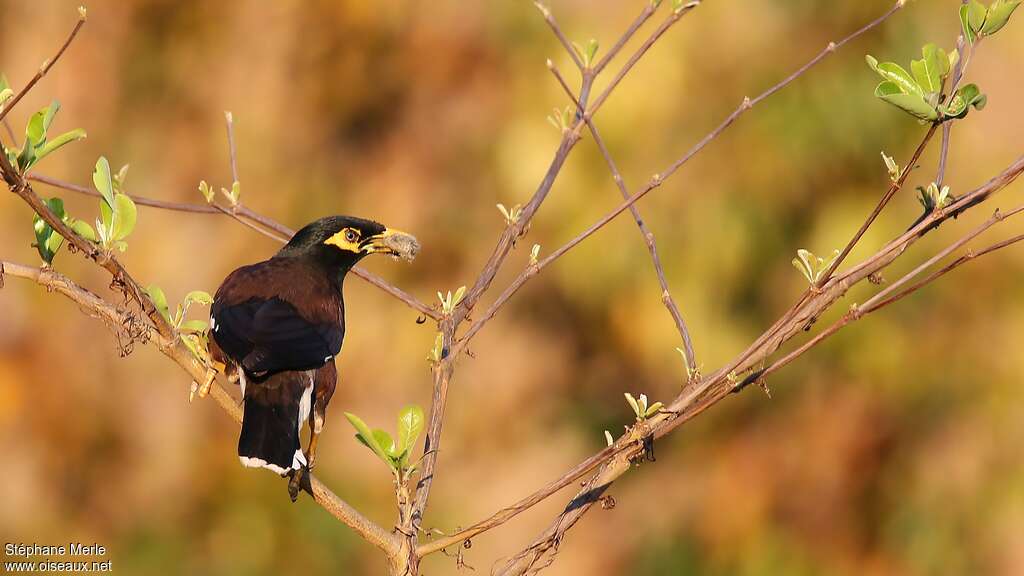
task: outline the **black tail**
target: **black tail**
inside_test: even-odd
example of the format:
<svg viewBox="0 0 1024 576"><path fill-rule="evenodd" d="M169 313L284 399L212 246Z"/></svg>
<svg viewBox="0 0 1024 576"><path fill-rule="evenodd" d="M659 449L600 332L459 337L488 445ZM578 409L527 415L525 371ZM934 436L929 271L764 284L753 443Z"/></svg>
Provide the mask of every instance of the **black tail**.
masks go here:
<svg viewBox="0 0 1024 576"><path fill-rule="evenodd" d="M238 447L238 453L241 463L248 467L264 467L280 475L299 469L307 463L300 446L300 428L308 417L311 398L311 384L308 372L281 372L257 381L248 375L244 393L244 407L243 420Z"/></svg>

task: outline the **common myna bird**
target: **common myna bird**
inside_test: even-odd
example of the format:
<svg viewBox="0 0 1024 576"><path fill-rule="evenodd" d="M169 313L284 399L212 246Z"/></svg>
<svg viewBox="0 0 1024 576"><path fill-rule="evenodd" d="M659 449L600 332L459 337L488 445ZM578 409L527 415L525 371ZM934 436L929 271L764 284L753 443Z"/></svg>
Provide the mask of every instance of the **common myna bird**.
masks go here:
<svg viewBox="0 0 1024 576"><path fill-rule="evenodd" d="M264 467L280 475L291 476L289 492L294 502L304 475L315 463L317 442L337 380L335 357L340 353L345 332L345 310L341 288L347 273L359 260L370 254L381 253L412 260L420 248L414 236L388 228L374 221L344 216L331 216L312 222L297 232L281 250L269 260L242 267L229 274L217 290L211 310L209 349L214 362L223 364L229 379L240 382L244 408L237 454L245 467ZM308 421L311 435L305 453L300 449L301 426ZM200 390L200 395L207 393L212 377Z"/></svg>

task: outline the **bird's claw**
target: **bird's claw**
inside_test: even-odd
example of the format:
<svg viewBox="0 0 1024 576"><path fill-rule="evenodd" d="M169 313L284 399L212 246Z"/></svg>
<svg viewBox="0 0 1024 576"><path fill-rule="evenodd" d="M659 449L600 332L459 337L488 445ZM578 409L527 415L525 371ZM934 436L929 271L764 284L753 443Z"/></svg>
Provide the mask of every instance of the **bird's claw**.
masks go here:
<svg viewBox="0 0 1024 576"><path fill-rule="evenodd" d="M305 466L297 470L292 470L289 477L288 488L289 497L293 503L297 501L299 492L304 489L312 495L309 467Z"/></svg>

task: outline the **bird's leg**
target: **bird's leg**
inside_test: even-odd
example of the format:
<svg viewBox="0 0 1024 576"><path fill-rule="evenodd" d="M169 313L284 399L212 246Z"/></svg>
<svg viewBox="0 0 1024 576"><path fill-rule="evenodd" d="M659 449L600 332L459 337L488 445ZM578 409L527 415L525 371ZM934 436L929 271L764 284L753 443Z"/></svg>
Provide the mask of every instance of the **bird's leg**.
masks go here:
<svg viewBox="0 0 1024 576"><path fill-rule="evenodd" d="M311 492L311 487L308 480L309 474L315 465L317 447L318 441L323 425L323 416L315 413L309 422L310 436L305 454L307 464L298 470L293 470L290 477L288 489L292 502L296 501L299 492L301 488L305 488Z"/></svg>
<svg viewBox="0 0 1024 576"><path fill-rule="evenodd" d="M314 412L313 416L310 421L310 437L307 448L306 455L308 467L311 471L314 467L316 458L317 443L323 426L323 416Z"/></svg>
<svg viewBox="0 0 1024 576"><path fill-rule="evenodd" d="M211 361L211 363L207 368L204 380L200 385L194 386L190 393L189 401L191 402L197 394L200 399L204 398L208 395L214 381L218 372L222 372L226 369L224 364L216 361Z"/></svg>

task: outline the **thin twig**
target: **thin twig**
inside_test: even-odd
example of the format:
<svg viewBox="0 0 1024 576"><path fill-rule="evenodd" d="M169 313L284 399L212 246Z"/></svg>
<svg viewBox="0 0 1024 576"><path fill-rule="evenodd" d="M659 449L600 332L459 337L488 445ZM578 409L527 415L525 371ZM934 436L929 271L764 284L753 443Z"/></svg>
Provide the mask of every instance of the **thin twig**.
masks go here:
<svg viewBox="0 0 1024 576"><path fill-rule="evenodd" d="M583 71L586 67L577 51L573 45L567 38L560 28L556 25L550 10L546 5L539 1L535 1L534 3L554 33L556 37L568 53L579 70Z"/></svg>
<svg viewBox="0 0 1024 576"><path fill-rule="evenodd" d="M539 271L597 231L650 192L661 185L687 162L721 134L744 113L756 104L790 84L827 56L857 37L876 27L903 7L901 2L879 17L837 42L832 42L821 52L794 72L753 99L747 98L725 120L693 146L687 153L677 160L663 172L657 175L644 187L567 243L534 266L530 267L519 275L478 319L473 323L457 345L457 350L462 350L469 341L497 312L522 285ZM597 102L588 114L592 117ZM659 36L662 27L651 36ZM642 46L638 52L645 50Z"/></svg>
<svg viewBox="0 0 1024 576"><path fill-rule="evenodd" d="M770 365L758 374L758 379L762 379L782 368L846 326L879 309L900 299L921 288L938 277L970 259L964 256L952 265L898 293L894 296L891 294L922 272L975 238L994 225L1024 210L1024 205L1003 214L998 211L989 219L936 254L861 305L854 305L849 312L806 343ZM1012 244L1017 240L1011 239L987 248L981 255Z"/></svg>
<svg viewBox="0 0 1024 576"><path fill-rule="evenodd" d="M977 251L969 251L940 269L906 288L898 293L878 302L871 311L877 311L895 302L929 284L962 265L993 252L1010 246L1024 240L1024 233L993 244Z"/></svg>
<svg viewBox="0 0 1024 576"><path fill-rule="evenodd" d="M648 249L661 290L661 299L673 320L682 340L684 354L688 369L688 378L696 375L698 365L690 333L677 304L671 294L664 269L659 256L654 235L647 226L635 204L629 208ZM552 61L548 60L548 67L577 109L580 115L585 118L590 132L604 159L623 198L628 200L630 196L628 188L611 154L592 119L585 115L585 110Z"/></svg>
<svg viewBox="0 0 1024 576"><path fill-rule="evenodd" d="M855 234L821 277L820 284L827 282L860 240L892 198L902 187L909 174L913 169L938 127L938 123L932 123L910 160L906 165L897 180L893 182Z"/></svg>
<svg viewBox="0 0 1024 576"><path fill-rule="evenodd" d="M572 128L566 131L545 176L532 197L523 207L518 220L506 228L476 280L454 312L454 321L457 327L462 322L488 288L519 237L524 234L536 212L547 196L568 155L580 138L585 119L578 118ZM700 3L692 2L679 11L674 11L642 44L630 57L603 92L588 113L592 116L639 60L667 30L683 16ZM580 94L584 106L596 74L584 72ZM632 36L646 18L642 12L640 17L627 29L623 36ZM644 11L648 10L650 6L645 6Z"/></svg>
<svg viewBox="0 0 1024 576"><path fill-rule="evenodd" d="M953 122L945 122L943 127L940 151L937 174L935 180L936 185L941 189L945 178L952 126ZM963 60L958 57L952 73L952 80L951 84L952 88L949 93L949 97L951 98L957 85L961 79ZM962 34L958 36L955 49L958 55L962 53L965 40ZM969 0L963 0L961 4L967 4Z"/></svg>
<svg viewBox="0 0 1024 576"><path fill-rule="evenodd" d="M1024 207L1017 207L1005 213L996 210L995 214L973 230L945 248L896 281L889 285L857 308L864 312L871 311L879 302L918 275L959 248L979 235L992 226L1019 213Z"/></svg>
<svg viewBox="0 0 1024 576"><path fill-rule="evenodd" d="M4 120L9 112L35 85L39 81L43 78L62 56L75 38L85 23L87 18L84 10L80 10L80 14L79 19L69 35L54 57L44 62L38 71L22 89L11 99L7 103L0 112L0 120Z"/></svg>
<svg viewBox="0 0 1024 576"><path fill-rule="evenodd" d="M626 44L635 34L649 19L654 13L657 8L648 3L623 34L619 38L612 47L598 62L593 68L593 73L596 75L600 74L604 69L618 54Z"/></svg>
<svg viewBox="0 0 1024 576"><path fill-rule="evenodd" d="M215 203L206 204L180 203L153 199L133 194L128 195L138 205L179 212L209 214L222 214L232 218L263 235L282 243L286 242L294 234L293 230L240 204L233 210ZM410 294L387 282L379 276L368 271L364 268L357 266L351 270L357 276L394 297L420 313L435 320L441 317L438 311L427 306ZM27 179L70 191L95 197L101 196L98 192L90 188L63 181L37 173L28 173Z"/></svg>

